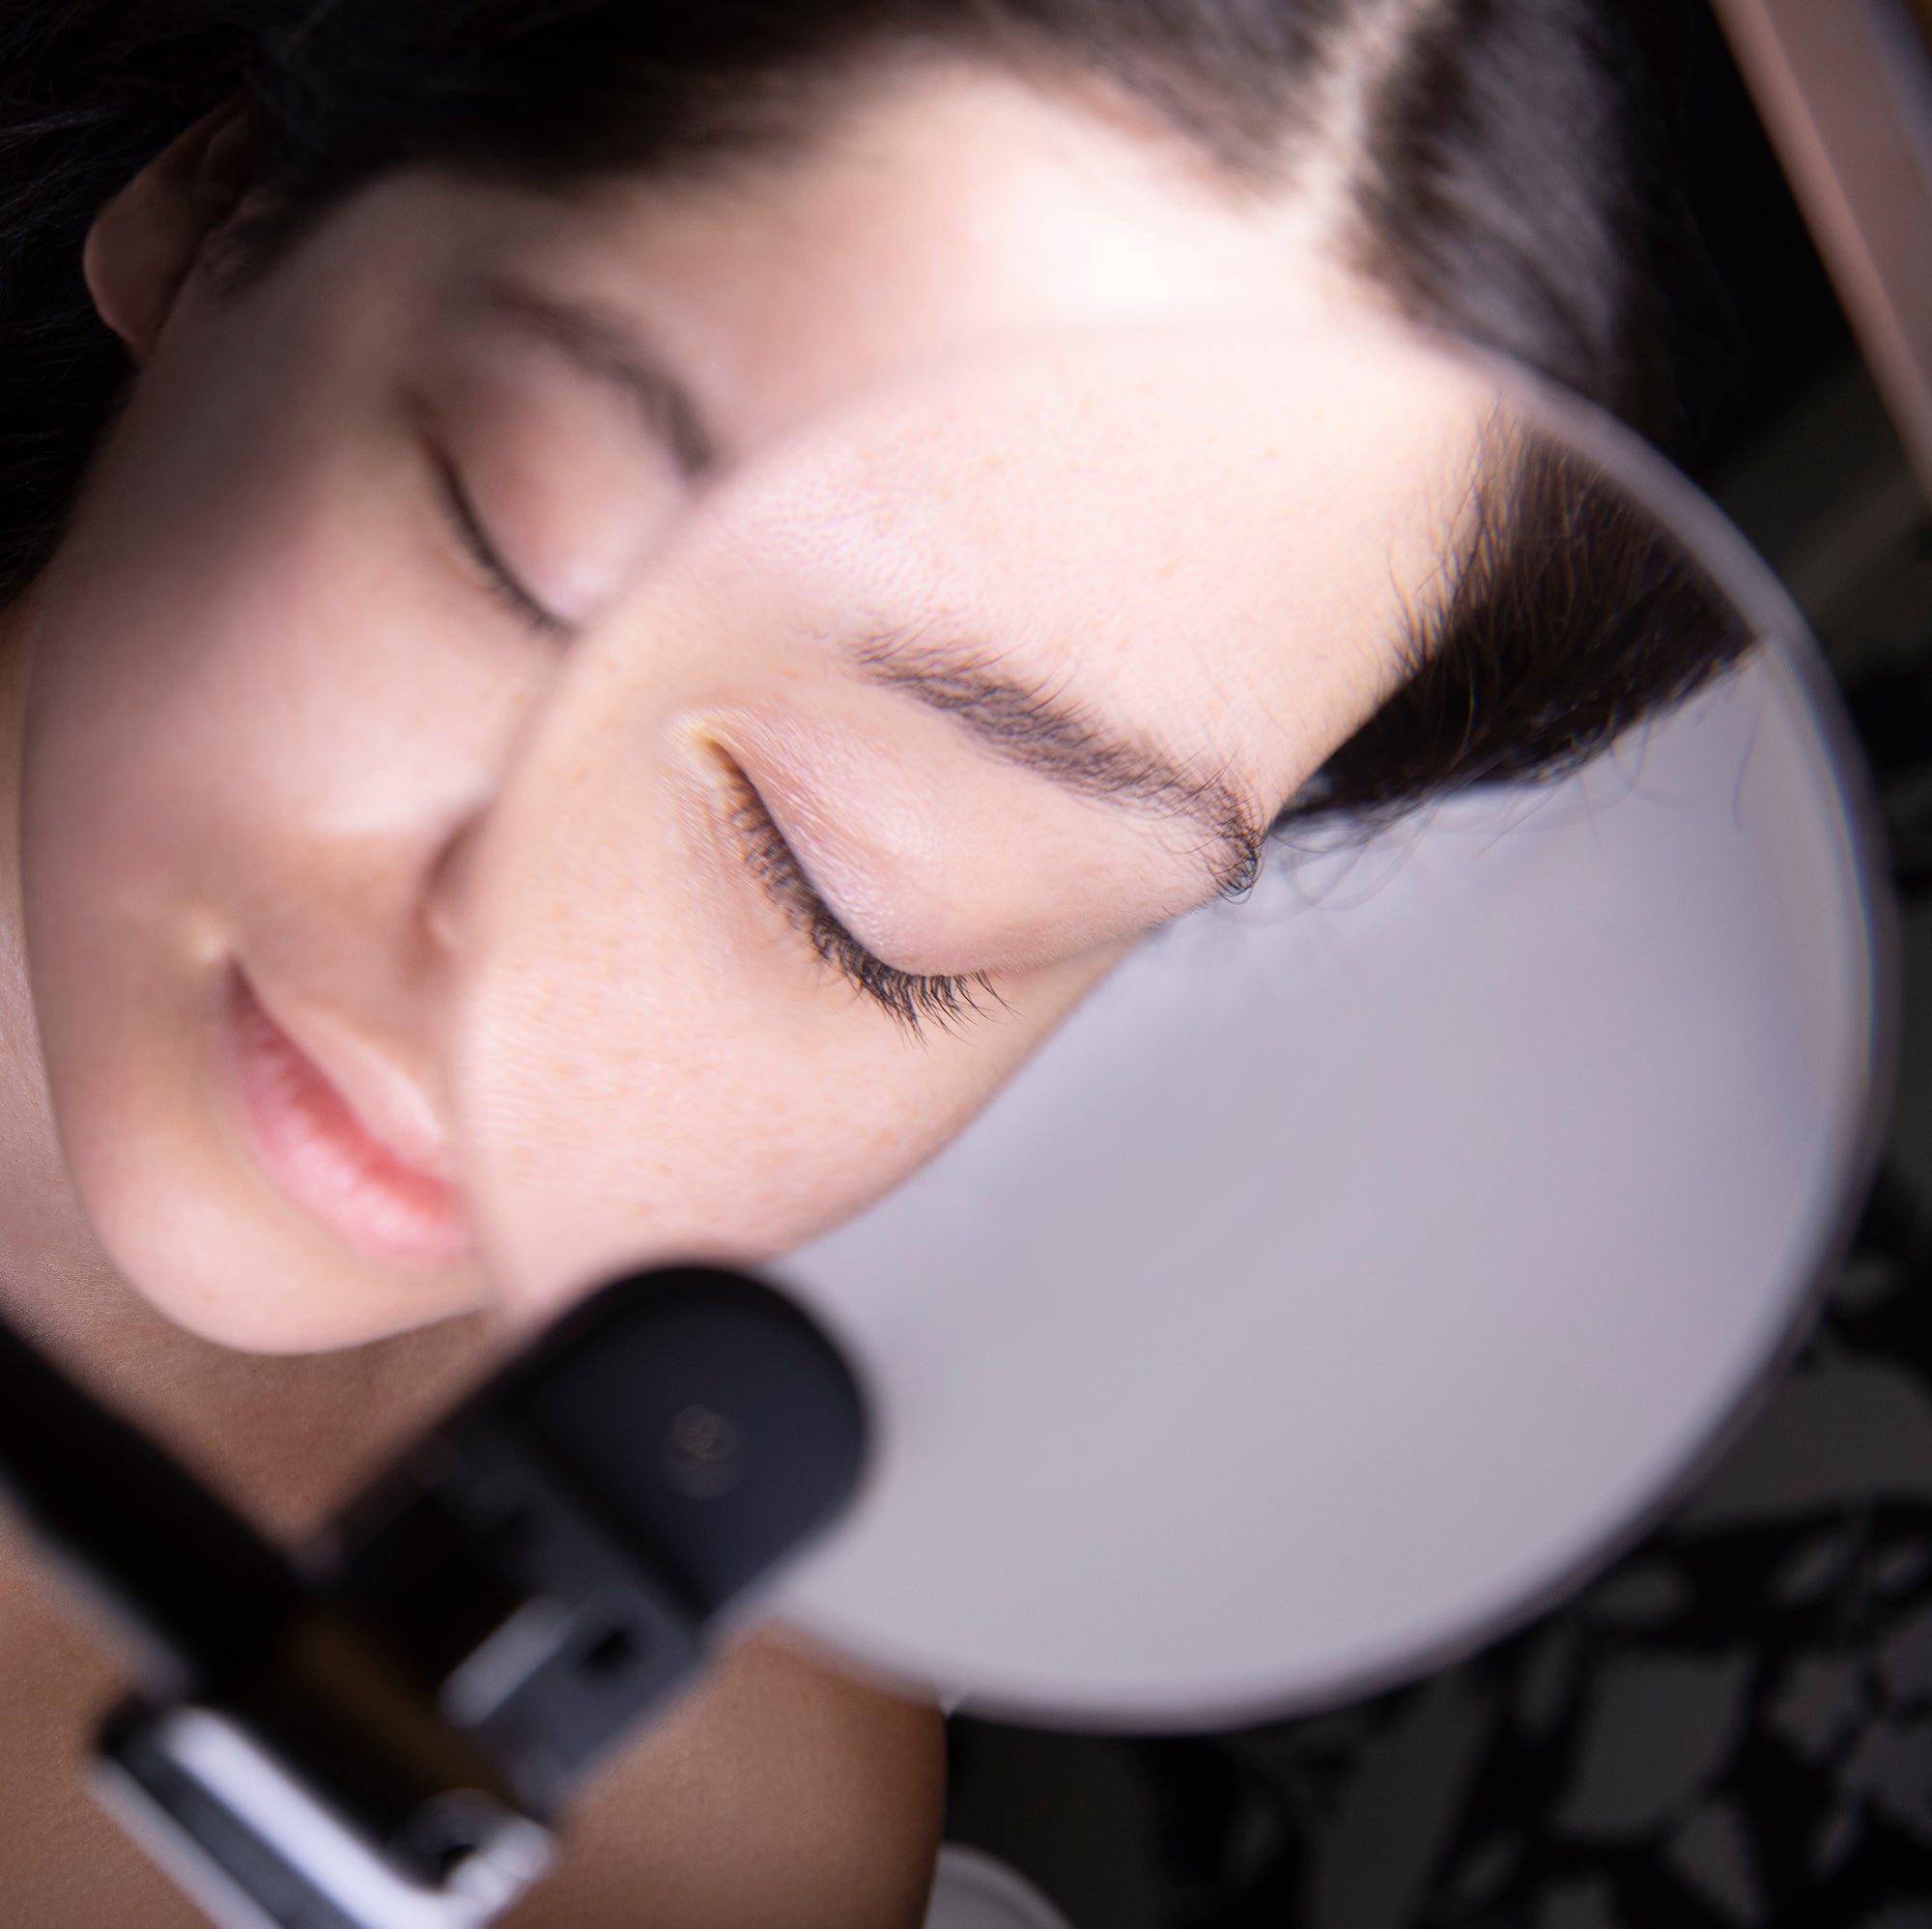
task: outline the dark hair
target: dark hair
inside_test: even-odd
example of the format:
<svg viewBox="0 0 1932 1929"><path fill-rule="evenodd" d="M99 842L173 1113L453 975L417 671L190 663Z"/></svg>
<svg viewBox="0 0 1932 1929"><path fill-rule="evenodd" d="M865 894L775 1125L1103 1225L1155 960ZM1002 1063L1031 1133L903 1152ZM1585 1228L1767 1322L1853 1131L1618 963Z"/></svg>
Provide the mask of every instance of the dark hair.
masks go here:
<svg viewBox="0 0 1932 1929"><path fill-rule="evenodd" d="M178 133L225 101L243 110L257 214L236 239L243 268L263 266L356 187L393 168L425 162L554 186L608 171L699 169L797 133L826 86L883 50L956 50L1100 77L1165 118L1234 177L1290 178L1312 151L1342 173L1349 256L1415 321L1509 355L1654 433L1661 424L1662 353L1645 267L1646 180L1632 152L1626 63L1588 0L27 0L0 18L0 604L20 592L49 557L128 376L119 346L95 316L80 278L81 241L97 209ZM1685 694L1749 640L1683 553L1616 491L1530 436L1491 470L1445 606L1416 621L1407 680L1289 807L1283 821L1338 811L1378 816L1467 782L1546 776L1580 761L1631 721Z"/></svg>

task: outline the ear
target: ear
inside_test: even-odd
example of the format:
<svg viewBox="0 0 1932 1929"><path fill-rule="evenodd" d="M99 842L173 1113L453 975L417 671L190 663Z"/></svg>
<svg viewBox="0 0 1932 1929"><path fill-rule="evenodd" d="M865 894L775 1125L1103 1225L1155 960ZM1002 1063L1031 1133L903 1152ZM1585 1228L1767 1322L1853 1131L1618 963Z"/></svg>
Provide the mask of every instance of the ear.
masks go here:
<svg viewBox="0 0 1932 1929"><path fill-rule="evenodd" d="M224 107L185 131L103 206L86 236L82 261L84 277L98 313L124 344L137 366L149 358L182 289L209 241L232 213L245 190L246 126L241 111Z"/></svg>

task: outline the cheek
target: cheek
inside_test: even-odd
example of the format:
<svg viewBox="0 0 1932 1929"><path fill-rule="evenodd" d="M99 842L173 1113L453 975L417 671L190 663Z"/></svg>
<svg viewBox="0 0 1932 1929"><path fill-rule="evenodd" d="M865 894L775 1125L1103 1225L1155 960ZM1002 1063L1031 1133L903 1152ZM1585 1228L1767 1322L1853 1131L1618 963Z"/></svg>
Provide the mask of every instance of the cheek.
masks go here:
<svg viewBox="0 0 1932 1929"><path fill-rule="evenodd" d="M709 996L655 996L636 959L619 1011L573 986L568 1016L556 1012L553 970L499 969L466 1037L471 1060L463 1122L493 1276L507 1302L525 1314L545 1317L601 1279L642 1264L703 1257L754 1264L781 1255L861 1209L930 1155L972 1115L991 1081L987 1064L952 1052L940 1064L895 1039L837 1044L766 1020L715 982ZM846 1030L862 1035L874 1028L864 1015L846 1014Z"/></svg>
<svg viewBox="0 0 1932 1929"><path fill-rule="evenodd" d="M547 1319L598 1283L639 1266L699 1258L751 1266L774 1261L854 1216L909 1176L962 1129L1012 1067L1011 1037L987 1050L950 1052L942 1064L895 1039L874 1050L815 1051L789 1030L768 1030L724 1007L680 1012L637 1052L535 1050L512 993L498 1005L515 1056L486 1050L490 1068L466 1112L494 1285L519 1318ZM713 1048L692 1051L694 1035L706 1031ZM497 1034L486 1025L473 1035L479 1045Z"/></svg>

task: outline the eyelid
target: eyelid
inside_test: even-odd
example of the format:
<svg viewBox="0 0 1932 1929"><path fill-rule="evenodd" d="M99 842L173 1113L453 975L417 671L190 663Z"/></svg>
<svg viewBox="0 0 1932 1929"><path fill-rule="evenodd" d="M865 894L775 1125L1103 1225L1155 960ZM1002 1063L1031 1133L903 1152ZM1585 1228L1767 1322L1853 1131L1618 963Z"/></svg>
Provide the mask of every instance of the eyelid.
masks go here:
<svg viewBox="0 0 1932 1929"><path fill-rule="evenodd" d="M778 827L752 780L730 754L715 745L710 748L723 773L730 805L727 822L759 884L819 957L914 1036L922 1035L926 1019L950 1030L981 1012L980 997L999 997L982 974L917 974L881 961L849 931L826 904Z"/></svg>
<svg viewBox="0 0 1932 1929"><path fill-rule="evenodd" d="M550 610L527 589L504 559L469 495L456 465L440 449L431 445L430 454L443 511L465 553L473 564L486 591L534 633L552 641L567 639L575 634L574 627Z"/></svg>

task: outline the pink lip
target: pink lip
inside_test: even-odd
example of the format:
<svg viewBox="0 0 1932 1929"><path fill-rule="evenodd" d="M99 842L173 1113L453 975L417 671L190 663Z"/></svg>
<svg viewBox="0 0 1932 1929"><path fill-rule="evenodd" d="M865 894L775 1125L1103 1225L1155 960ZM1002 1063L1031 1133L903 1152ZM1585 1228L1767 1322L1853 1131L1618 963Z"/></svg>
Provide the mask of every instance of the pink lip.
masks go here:
<svg viewBox="0 0 1932 1929"><path fill-rule="evenodd" d="M365 1127L336 1087L275 1023L240 969L233 970L223 1025L225 1051L242 1117L258 1161L284 1193L356 1251L379 1262L440 1264L463 1258L471 1246L469 1215L460 1192L449 1183L403 1161Z"/></svg>

